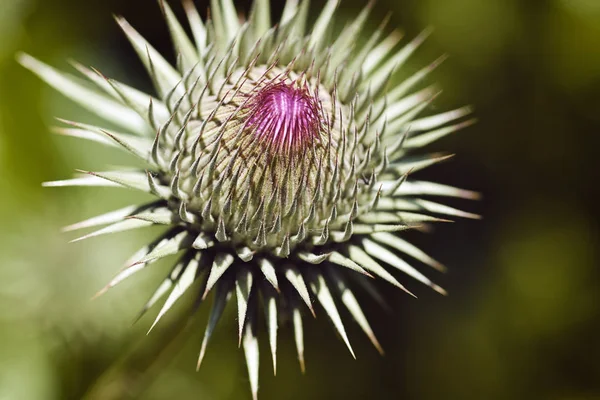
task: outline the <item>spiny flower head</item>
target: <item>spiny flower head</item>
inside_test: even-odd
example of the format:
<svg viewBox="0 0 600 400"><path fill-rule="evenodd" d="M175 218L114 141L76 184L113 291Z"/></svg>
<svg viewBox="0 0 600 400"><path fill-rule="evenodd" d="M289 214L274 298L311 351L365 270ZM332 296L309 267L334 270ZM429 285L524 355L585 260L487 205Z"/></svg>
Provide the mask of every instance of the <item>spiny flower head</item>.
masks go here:
<svg viewBox="0 0 600 400"><path fill-rule="evenodd" d="M45 186L119 186L154 194L155 200L147 204L130 206L69 226L67 231L104 226L76 240L161 224L166 231L137 252L101 293L162 258L179 253L178 261L142 310L142 314L167 295L152 328L194 282L201 286L200 301L214 291L212 310L200 351L199 368L212 332L232 294L236 297L239 339L244 348L253 396L257 396L259 355L257 338L258 308L263 306L275 370L279 315L291 315L300 363L304 371L303 316L306 310L315 315L318 303L354 356L338 308L345 306L379 351L383 351L353 293L355 285L378 297L372 278L378 277L410 293L395 277L399 271L444 294L443 290L406 261L404 255L439 269L444 267L400 236L398 232L442 220L434 215L478 217L424 198L429 196L475 198L478 194L431 182L408 179L410 174L449 158L438 154L413 155L409 153L474 122L470 120L455 123L471 111L467 107L427 117L419 117L439 93L432 87L410 92L442 59L438 60L397 85L390 85L398 70L429 33L425 32L398 50L399 34L396 30L385 36L387 19L372 35L363 32L371 4L331 42L327 40L339 0L329 0L310 31L307 25L308 1L287 0L280 22L272 27L269 0L256 0L247 20L241 20L231 0L212 0L210 18L204 23L190 1L184 3L194 42L189 38L167 4L160 2L177 55L175 68L122 18L116 18L152 78L157 97L147 94L75 63L85 79L72 77L23 54L19 61L59 91L123 131L64 120L56 132L123 149L148 165L142 170L87 172L73 179L49 182Z"/></svg>

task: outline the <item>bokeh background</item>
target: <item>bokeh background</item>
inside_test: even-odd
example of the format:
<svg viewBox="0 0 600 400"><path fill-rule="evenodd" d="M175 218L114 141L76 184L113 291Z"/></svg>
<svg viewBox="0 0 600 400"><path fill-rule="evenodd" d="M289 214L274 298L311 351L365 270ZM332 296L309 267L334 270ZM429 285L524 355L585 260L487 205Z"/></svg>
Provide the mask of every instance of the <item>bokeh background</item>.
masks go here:
<svg viewBox="0 0 600 400"><path fill-rule="evenodd" d="M432 148L458 153L456 158L420 175L484 193L482 202L452 204L484 215L483 221L464 221L436 227L432 233L408 233L411 239L449 267L448 274L428 273L451 293L446 299L407 280L407 285L420 297L417 301L383 284L379 285L394 311L387 313L365 299L373 325L387 353L381 358L356 326L347 324L359 360L354 361L323 318L307 322L307 375L300 375L290 328L281 329L278 377L272 378L266 341L262 341L261 399L529 399L600 400L600 298L598 159L600 141L600 0L378 0L371 29L391 10L393 26L402 26L408 39L430 25L436 30L398 79L446 52L451 58L431 76L446 90L434 106L435 110L474 104L479 124L435 144ZM57 116L93 122L95 118L51 90L14 62L15 51L23 50L65 70L71 58L99 68L103 73L150 91L150 82L111 15L122 14L162 52L174 59L157 3L149 0L0 0L0 321L0 399L250 399L242 352L238 350L233 309L218 327L201 372L194 371L208 308L204 307L189 320L190 301L182 301L148 337L145 333L157 309L132 326L137 312L168 267L161 262L93 302L89 298L110 279L130 253L155 233L127 234L68 245L71 235L60 233L60 227L136 200L136 195L115 189L42 189L41 182L69 177L75 168L102 169L108 164L127 164L127 156L70 138L55 137L48 131ZM338 27L365 4L360 0L342 0ZM313 19L324 1L312 1ZM241 10L249 10L249 1L238 1ZM274 15L280 14L283 1L274 5ZM180 16L182 9L176 0L172 4ZM205 12L207 1L195 2Z"/></svg>

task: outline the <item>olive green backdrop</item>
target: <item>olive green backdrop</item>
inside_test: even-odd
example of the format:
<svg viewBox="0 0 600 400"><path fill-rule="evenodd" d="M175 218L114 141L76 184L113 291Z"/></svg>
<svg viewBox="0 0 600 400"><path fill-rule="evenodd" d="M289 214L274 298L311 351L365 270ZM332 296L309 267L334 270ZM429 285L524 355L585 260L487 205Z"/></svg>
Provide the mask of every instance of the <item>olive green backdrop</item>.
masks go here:
<svg viewBox="0 0 600 400"><path fill-rule="evenodd" d="M372 22L374 28L389 10L393 11L392 25L404 28L408 39L431 24L437 30L404 71L405 76L446 52L451 56L430 78L446 89L434 109L474 104L479 124L436 143L434 149L458 153L455 159L419 175L483 192L483 201L452 203L485 216L483 221L464 221L437 227L430 233L409 233L410 238L450 268L446 275L427 272L451 293L446 299L407 280L406 284L420 297L417 301L383 284L379 286L391 305L391 314L365 299L375 329L387 353L381 358L360 330L348 323L358 359L354 362L324 317L307 323L307 375L300 375L289 326L281 331L278 377L272 378L267 342L262 340L261 399L532 399L583 400L600 399L600 281L598 209L600 122L600 1L594 0L378 0ZM125 234L68 245L72 235L60 233L60 227L136 199L136 195L115 189L42 189L41 181L67 178L75 168L98 169L130 162L123 154L48 133L56 116L93 122L94 118L45 86L13 61L16 50L26 51L57 67L68 69L69 57L98 68L104 73L150 91L150 83L111 16L121 13L160 50L174 59L157 3L149 0L0 0L0 399L249 399L250 393L241 351L237 349L235 316L231 309L217 330L200 373L194 372L208 307L204 307L189 320L190 301L181 301L148 337L146 333L156 310L132 326L137 312L167 269L162 262L96 300L89 298L111 278L131 252L156 232ZM365 2L343 0L337 28ZM324 1L313 1L313 17ZM239 1L240 9L249 10L248 1ZM195 2L204 11L207 2ZM181 16L177 0L171 2Z"/></svg>

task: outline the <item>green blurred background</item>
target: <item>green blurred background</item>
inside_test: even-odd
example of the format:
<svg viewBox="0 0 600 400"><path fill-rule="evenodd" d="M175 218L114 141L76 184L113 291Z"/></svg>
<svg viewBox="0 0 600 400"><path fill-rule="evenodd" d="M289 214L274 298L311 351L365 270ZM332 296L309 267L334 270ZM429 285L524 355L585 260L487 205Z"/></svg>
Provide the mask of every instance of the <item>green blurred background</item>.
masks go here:
<svg viewBox="0 0 600 400"><path fill-rule="evenodd" d="M464 221L435 227L435 232L406 235L449 267L449 274L428 273L451 293L446 299L407 281L419 297L417 301L383 284L379 286L394 310L390 315L366 298L364 301L387 354L381 358L356 326L347 323L359 360L353 361L324 318L307 322L307 375L299 373L290 327L281 330L278 377L272 377L266 341L262 340L261 399L600 399L600 301L598 155L600 140L600 0L378 0L372 20L374 27L391 8L393 25L403 27L410 38L429 25L437 30L404 71L405 76L445 52L452 57L430 78L446 89L431 111L473 103L480 123L431 147L458 153L456 158L419 176L484 192L483 202L452 204L485 215L483 222ZM174 59L157 3L147 0L0 0L0 319L0 399L249 399L249 387L241 351L237 349L235 317L231 309L219 326L200 373L194 372L208 307L204 307L188 321L190 302L182 301L148 337L144 334L157 310L131 326L137 312L166 271L167 264L160 263L93 302L89 298L109 280L130 254L155 233L127 234L68 245L71 235L61 234L59 227L137 200L136 195L113 189L41 189L41 182L69 177L75 168L98 169L130 162L126 156L69 138L55 137L49 131L54 116L93 122L95 118L58 95L16 64L14 54L22 49L61 69L70 69L66 59L73 58L135 86L150 90L149 81L111 16L121 13L161 51ZM340 21L356 13L365 2L342 0ZM249 10L249 1L238 1L241 10ZM313 1L313 18L323 1ZM207 10L207 1L195 1L201 10ZM273 13L279 15L282 6L278 1Z"/></svg>

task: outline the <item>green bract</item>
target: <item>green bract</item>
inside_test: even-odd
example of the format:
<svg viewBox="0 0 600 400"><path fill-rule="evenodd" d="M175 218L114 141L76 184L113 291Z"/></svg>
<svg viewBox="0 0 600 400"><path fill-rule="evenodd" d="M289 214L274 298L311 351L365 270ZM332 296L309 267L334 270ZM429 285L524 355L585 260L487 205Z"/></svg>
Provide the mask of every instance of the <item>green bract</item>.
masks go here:
<svg viewBox="0 0 600 400"><path fill-rule="evenodd" d="M319 303L352 353L337 306L344 305L380 352L381 349L350 287L358 284L377 296L370 279L379 277L409 293L391 272L400 271L444 294L442 290L401 257L407 256L441 270L441 265L395 233L440 220L435 215L478 218L471 214L422 198L426 196L477 198L476 193L430 182L413 180L407 175L449 158L441 154L411 155L406 154L474 122L470 120L459 121L471 111L467 107L427 117L419 117L439 93L433 87L411 92L442 60L437 61L392 88L388 83L429 33L425 32L403 47L397 47L401 35L396 31L386 34L385 22L371 35L363 31L370 5L331 42L327 41L339 1L329 0L311 30L307 28L308 1L287 0L280 23L272 27L269 0L256 0L248 19L241 22L231 0L212 1L211 19L203 23L191 1L184 4L193 36L193 43L167 4L161 4L177 55L177 67L173 67L123 19L116 18L152 78L158 97L153 97L77 64L84 80L58 71L24 54L19 61L60 92L111 123L122 128L122 132L65 120L58 133L90 140L127 151L147 164L146 170L89 172L70 180L47 182L46 186L121 186L153 194L157 199L149 204L124 208L66 227L70 230L105 226L79 239L155 225L165 225L165 233L136 253L129 264L107 285L106 290L163 257L180 253L180 258L142 311L147 310L168 294L154 324L196 280L202 287L202 300L214 290L213 307L200 352L199 367L211 334L233 292L237 299L239 338L245 350L253 396L258 392L258 343L256 337L258 310L262 298L275 370L279 313L288 313L293 321L299 361L304 370L302 315L308 310L314 315L313 301Z"/></svg>

